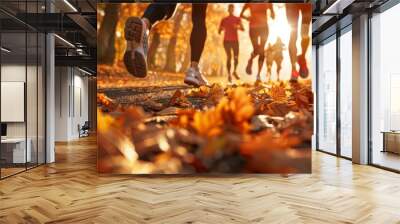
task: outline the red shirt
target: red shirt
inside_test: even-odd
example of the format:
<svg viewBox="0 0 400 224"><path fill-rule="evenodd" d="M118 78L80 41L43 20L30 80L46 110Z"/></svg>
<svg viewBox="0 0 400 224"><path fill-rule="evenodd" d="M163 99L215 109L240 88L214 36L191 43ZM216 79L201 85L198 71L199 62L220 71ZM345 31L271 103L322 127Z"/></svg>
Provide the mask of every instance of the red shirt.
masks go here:
<svg viewBox="0 0 400 224"><path fill-rule="evenodd" d="M239 17L233 16L228 16L221 20L220 28L224 30L224 41L238 41L238 29L240 26L241 21Z"/></svg>

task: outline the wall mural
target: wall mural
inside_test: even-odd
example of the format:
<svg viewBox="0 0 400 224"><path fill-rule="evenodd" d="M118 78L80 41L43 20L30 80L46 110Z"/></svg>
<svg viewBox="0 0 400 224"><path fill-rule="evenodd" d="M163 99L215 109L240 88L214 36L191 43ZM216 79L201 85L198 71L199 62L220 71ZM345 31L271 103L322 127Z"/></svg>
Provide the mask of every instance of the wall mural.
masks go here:
<svg viewBox="0 0 400 224"><path fill-rule="evenodd" d="M103 3L97 5L98 79L98 171L102 173L147 174L243 173L311 173L311 138L313 131L313 95L311 87L311 4L265 3L214 3L202 4L180 3Z"/></svg>

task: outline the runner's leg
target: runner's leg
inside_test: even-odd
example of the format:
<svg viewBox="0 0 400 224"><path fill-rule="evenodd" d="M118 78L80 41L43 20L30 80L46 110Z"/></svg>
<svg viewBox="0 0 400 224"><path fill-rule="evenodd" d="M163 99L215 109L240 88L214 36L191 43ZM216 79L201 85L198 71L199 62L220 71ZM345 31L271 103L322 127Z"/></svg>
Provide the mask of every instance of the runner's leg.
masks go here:
<svg viewBox="0 0 400 224"><path fill-rule="evenodd" d="M294 80L298 78L298 73L296 69L297 57L297 49L296 45L297 39L298 26L299 12L298 6L294 5L286 4L286 9L287 19L291 28L291 30L289 44L288 49L289 47L289 53L292 69L292 77L290 77Z"/></svg>
<svg viewBox="0 0 400 224"><path fill-rule="evenodd" d="M251 75L252 71L252 65L253 59L257 56L258 42L258 38L257 33L255 28L250 27L249 32L250 39L253 47L253 52L252 52L248 61L248 63L246 67L246 73L250 75Z"/></svg>
<svg viewBox="0 0 400 224"><path fill-rule="evenodd" d="M233 54L234 62L234 66L233 75L236 79L240 79L240 78L236 72L238 64L239 50L239 41L235 41L233 42L232 43Z"/></svg>
<svg viewBox="0 0 400 224"><path fill-rule="evenodd" d="M206 18L207 3L202 3L200 4L192 4L192 22L193 26L190 38L191 54L191 65L189 69L186 74L184 81L187 84L195 86L208 85L209 84L205 77L200 73L198 65L203 51L207 33L205 20Z"/></svg>
<svg viewBox="0 0 400 224"><path fill-rule="evenodd" d="M277 57L275 61L276 63L277 68L276 66L277 78L278 82L280 79L280 73L282 66L283 57L278 57L278 59Z"/></svg>
<svg viewBox="0 0 400 224"><path fill-rule="evenodd" d="M161 20L168 19L173 15L176 9L177 4L175 3L151 3L146 9L142 17L142 19L147 20L148 24L148 29L149 29L157 22Z"/></svg>
<svg viewBox="0 0 400 224"><path fill-rule="evenodd" d="M231 60L232 56L231 51L231 47L230 42L224 41L224 43L223 43L225 51L227 56L227 61L226 63L228 74L229 77L231 74Z"/></svg>
<svg viewBox="0 0 400 224"><path fill-rule="evenodd" d="M268 27L260 27L258 33L259 33L259 37L260 41L258 47L258 56L259 54L258 63L258 71L257 76L259 79L261 72L264 62L265 57L264 54L264 49L265 45L268 35Z"/></svg>
<svg viewBox="0 0 400 224"><path fill-rule="evenodd" d="M147 74L147 47L148 38L147 33L151 26L158 21L165 18L169 18L175 10L177 4L165 4L153 3L148 6L142 18L136 17L129 17L126 22L124 30L127 47L123 58L125 66L128 72L137 77L145 77Z"/></svg>
<svg viewBox="0 0 400 224"><path fill-rule="evenodd" d="M191 54L191 61L196 63L196 65L199 61L204 48L205 41L207 36L206 23L205 24L206 14L207 4L205 3L198 4L196 3L197 4L192 4L192 21L193 25L191 34L190 38Z"/></svg>
<svg viewBox="0 0 400 224"><path fill-rule="evenodd" d="M300 66L300 72L299 72L302 77L305 78L308 76L309 71L307 66L306 55L310 42L310 33L309 35L311 20L312 18L311 7L307 5L308 6L303 6L301 9L302 14L301 37L301 47L302 51L300 56L298 60L298 62Z"/></svg>

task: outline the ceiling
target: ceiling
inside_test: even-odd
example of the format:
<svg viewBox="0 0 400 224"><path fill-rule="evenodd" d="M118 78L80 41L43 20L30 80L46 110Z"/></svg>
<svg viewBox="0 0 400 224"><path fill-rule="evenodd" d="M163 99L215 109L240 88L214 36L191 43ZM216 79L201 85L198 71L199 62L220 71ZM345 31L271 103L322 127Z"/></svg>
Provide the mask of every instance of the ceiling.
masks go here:
<svg viewBox="0 0 400 224"><path fill-rule="evenodd" d="M0 0L0 24L2 32L2 45L14 50L7 55L11 58L26 55L25 48L25 35L20 35L26 31L39 32L39 33L48 32L57 34L55 42L56 65L64 65L80 67L95 74L96 68L96 0L47 0L47 5L45 0L36 0L32 1L20 0ZM32 52L36 50L36 46L28 43L27 47L28 55ZM29 43L30 34L28 34L27 37Z"/></svg>
<svg viewBox="0 0 400 224"><path fill-rule="evenodd" d="M373 11L381 6L391 0L314 0L313 3L313 22L312 26L313 44L316 44L329 37L336 33L336 31L342 29L347 26L351 24L353 18L369 11Z"/></svg>

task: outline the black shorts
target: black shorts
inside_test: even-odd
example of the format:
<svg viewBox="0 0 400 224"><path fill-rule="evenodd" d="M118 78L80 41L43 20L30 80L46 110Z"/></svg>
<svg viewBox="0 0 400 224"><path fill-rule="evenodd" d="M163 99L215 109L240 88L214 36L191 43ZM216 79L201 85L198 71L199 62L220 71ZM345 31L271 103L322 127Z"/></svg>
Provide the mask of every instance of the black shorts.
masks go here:
<svg viewBox="0 0 400 224"><path fill-rule="evenodd" d="M237 41L225 41L223 42L224 48L228 56L230 56L232 51L233 51L233 56L236 57L238 56L239 52L239 42Z"/></svg>

